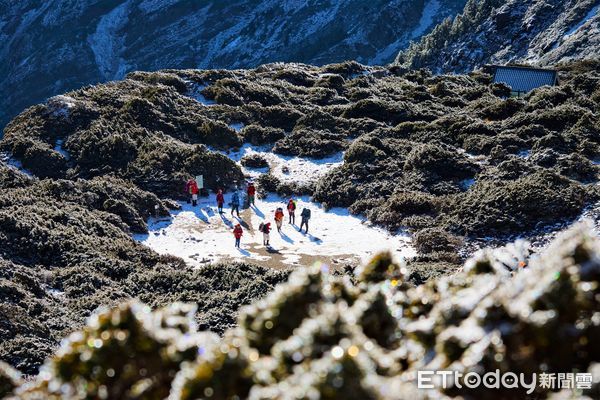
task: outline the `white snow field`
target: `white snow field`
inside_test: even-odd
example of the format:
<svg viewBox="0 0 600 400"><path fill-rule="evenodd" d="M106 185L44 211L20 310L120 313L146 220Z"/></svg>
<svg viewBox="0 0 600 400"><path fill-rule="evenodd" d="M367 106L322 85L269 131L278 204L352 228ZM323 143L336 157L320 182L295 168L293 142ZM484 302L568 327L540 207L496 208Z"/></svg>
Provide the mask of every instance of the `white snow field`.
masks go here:
<svg viewBox="0 0 600 400"><path fill-rule="evenodd" d="M293 182L304 184L315 181L335 167L340 166L343 162L343 153L339 153L319 160L294 156L285 156L274 153L270 151L270 146L257 147L245 143L238 151L224 152L220 152L239 164L245 175L252 178L256 178L263 173L268 172L267 168L247 168L241 165L240 161L244 155L249 155L258 154L265 158L269 165L270 172L283 182Z"/></svg>
<svg viewBox="0 0 600 400"><path fill-rule="evenodd" d="M214 193L208 198L200 198L197 208L183 202L181 210L173 212L170 218L149 220L149 235L137 235L133 237L161 254L169 254L178 256L195 266L222 260L257 261L275 268L298 265L310 265L317 261L333 264L362 261L382 250L389 250L399 259L412 257L416 255L408 235L402 234L393 235L382 229L371 226L364 218L350 215L347 209L336 208L325 211L319 204L311 202L308 197L297 198L296 225L290 225L286 208L288 199L270 193L265 199L256 199L256 206L242 211L239 218L232 216L228 205L231 193L226 193L224 215L218 215ZM282 181L291 181L304 184L315 181L329 171L343 162L343 152L318 161L300 157L288 157L272 153L269 147L255 147L245 144L240 150L223 153L239 164L243 155L260 154L269 162L269 168L249 169L241 166L246 176L252 179L269 170ZM300 214L304 206L311 210L309 234L299 232ZM262 222L271 222L270 247L263 246L263 237L257 226ZM242 224L244 232L241 249L235 248L232 230L236 223ZM285 217L282 232L278 233L275 226L274 213L279 206L284 209ZM240 198L243 199L245 188L240 188Z"/></svg>
<svg viewBox="0 0 600 400"><path fill-rule="evenodd" d="M317 261L333 264L355 261L363 261L380 250L391 250L397 259L412 257L416 255L407 235L393 235L379 228L369 226L364 219L350 215L347 210L339 208L326 211L306 198L297 198L296 225L288 225L288 215L286 210L282 232L277 232L273 217L276 208L281 207L285 210L286 199L271 194L265 199L256 199L256 206L241 212L241 218L232 217L228 206L230 194L226 194L225 213L220 216L217 211L214 195L209 198L201 198L197 207L193 207L189 204L182 204L182 209L173 213L171 218L149 220L149 235L135 235L134 238L161 254L169 254L179 256L191 265L196 266L221 260L256 261L276 268L282 266L309 265ZM308 235L297 230L301 220L299 214L305 206L311 210ZM270 247L263 246L262 233L258 231L258 225L264 221L271 222ZM241 249L235 248L232 230L236 223L241 223L244 230Z"/></svg>

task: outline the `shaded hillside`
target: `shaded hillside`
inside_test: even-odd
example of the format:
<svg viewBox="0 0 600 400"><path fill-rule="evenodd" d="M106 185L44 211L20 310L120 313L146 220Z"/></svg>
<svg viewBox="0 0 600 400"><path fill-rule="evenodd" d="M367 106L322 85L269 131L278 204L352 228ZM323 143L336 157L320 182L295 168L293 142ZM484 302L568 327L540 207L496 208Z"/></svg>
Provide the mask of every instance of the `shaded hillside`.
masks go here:
<svg viewBox="0 0 600 400"><path fill-rule="evenodd" d="M60 0L1 0L0 5L0 106L0 131L9 120L27 107L55 95L84 86L123 78L126 73L137 70L155 70L167 68L251 68L267 62L288 61L322 64L352 59L378 64L391 62L399 49L428 31L445 18L459 12L467 0L374 0L367 7L362 0L287 0L283 1L257 0L216 1L154 0L101 1L95 0L64 1Z"/></svg>
<svg viewBox="0 0 600 400"><path fill-rule="evenodd" d="M539 376L541 370L549 374L589 371L590 385L585 389L578 378L576 386L561 391L558 398L597 398L598 390L599 347L600 251L599 238L581 226L563 235L541 255L530 259L520 244L480 252L466 263L462 272L416 288L408 283L401 267L382 254L365 266L356 276L356 284L316 267L293 272L288 283L279 286L267 298L242 309L237 328L227 331L223 338L196 331L193 306L178 303L152 314L140 303L129 303L93 316L84 330L69 337L53 359L47 360L45 372L28 385L19 387L18 377L4 366L5 393L15 392L18 399L59 398L150 398L175 400L209 398L287 399L292 398L349 399L490 399L555 398ZM460 384L442 388L439 381L433 381L433 389L417 388L417 371L452 370L461 373ZM534 387L526 387L506 376L497 387L464 381L466 373L482 376L488 372L509 373Z"/></svg>
<svg viewBox="0 0 600 400"><path fill-rule="evenodd" d="M395 62L408 68L421 68L425 67L437 72L466 72L485 64L526 63L551 66L568 61L596 58L600 52L600 0L511 0L507 1L493 0L469 0L466 5L464 11L455 18L450 18L440 24L429 34L420 39L406 50L401 50Z"/></svg>

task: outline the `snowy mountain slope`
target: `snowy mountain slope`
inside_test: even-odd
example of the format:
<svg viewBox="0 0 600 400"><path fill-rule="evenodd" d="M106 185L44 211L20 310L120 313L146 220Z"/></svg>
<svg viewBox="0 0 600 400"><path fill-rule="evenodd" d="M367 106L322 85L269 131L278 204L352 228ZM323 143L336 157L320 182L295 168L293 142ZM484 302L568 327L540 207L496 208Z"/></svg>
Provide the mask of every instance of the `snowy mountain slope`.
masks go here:
<svg viewBox="0 0 600 400"><path fill-rule="evenodd" d="M600 53L600 0L511 0L507 1L493 0L469 0L466 5L464 12L452 20L446 20L408 49L399 53L396 62L408 68L428 67L437 72L448 71L468 71L487 63L524 62L541 65L553 65L560 62L597 57Z"/></svg>
<svg viewBox="0 0 600 400"><path fill-rule="evenodd" d="M427 32L446 17L458 13L467 0L373 0L367 6L363 0L288 0L275 2L270 0L206 1L164 0L86 0L76 1L54 0L25 0L16 2L0 0L0 83L0 127L24 108L57 94L89 84L122 78L126 73L135 70L155 70L163 68L229 68L252 67L271 61L295 61L319 64L355 59L364 63L389 63L400 48L406 47L410 41Z"/></svg>

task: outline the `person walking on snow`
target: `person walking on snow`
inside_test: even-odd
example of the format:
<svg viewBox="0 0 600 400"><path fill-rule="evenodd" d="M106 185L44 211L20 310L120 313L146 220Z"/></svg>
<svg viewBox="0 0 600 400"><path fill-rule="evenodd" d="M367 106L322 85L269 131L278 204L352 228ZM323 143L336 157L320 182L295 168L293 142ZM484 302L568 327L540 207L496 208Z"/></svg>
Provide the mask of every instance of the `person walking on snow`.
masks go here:
<svg viewBox="0 0 600 400"><path fill-rule="evenodd" d="M288 202L287 206L287 210L289 214L289 224L295 224L295 216L296 204L294 200L292 199L291 198Z"/></svg>
<svg viewBox="0 0 600 400"><path fill-rule="evenodd" d="M232 217L234 214L234 210L237 214L238 219L240 216L239 211L240 203L240 199L238 191L237 190L233 193L231 201L231 213Z"/></svg>
<svg viewBox="0 0 600 400"><path fill-rule="evenodd" d="M185 190L188 196L188 199L187 203L190 203L190 199L194 208L197 204L197 202L199 190L197 182L192 178L190 178L187 182L185 188Z"/></svg>
<svg viewBox="0 0 600 400"><path fill-rule="evenodd" d="M256 189L253 183L251 182L250 182L247 188L248 202L249 205L255 205L255 201Z"/></svg>
<svg viewBox="0 0 600 400"><path fill-rule="evenodd" d="M301 231L303 226L306 225L306 233L308 233L308 221L309 221L311 217L311 213L310 209L306 208L304 208L300 216L301 216L301 222L299 231Z"/></svg>
<svg viewBox="0 0 600 400"><path fill-rule="evenodd" d="M218 212L219 214L223 214L224 197L222 189L219 189L216 196L216 200L218 208Z"/></svg>
<svg viewBox="0 0 600 400"><path fill-rule="evenodd" d="M240 224L236 224L235 228L234 228L233 232L235 239L235 247L240 248L240 244L241 238L243 234L243 230Z"/></svg>
<svg viewBox="0 0 600 400"><path fill-rule="evenodd" d="M271 229L271 225L268 221L267 223L262 223L259 225L259 229L263 234L263 245L268 246L269 246L269 242L270 236L269 236Z"/></svg>
<svg viewBox="0 0 600 400"><path fill-rule="evenodd" d="M283 209L280 207L276 209L274 217L276 224L278 232L281 232L282 225L284 216Z"/></svg>

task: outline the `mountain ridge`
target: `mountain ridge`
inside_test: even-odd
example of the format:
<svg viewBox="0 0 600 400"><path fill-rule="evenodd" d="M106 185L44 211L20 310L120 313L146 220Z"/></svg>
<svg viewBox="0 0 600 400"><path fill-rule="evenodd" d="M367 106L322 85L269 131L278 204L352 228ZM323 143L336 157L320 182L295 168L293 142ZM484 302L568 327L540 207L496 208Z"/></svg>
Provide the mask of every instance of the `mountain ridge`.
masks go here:
<svg viewBox="0 0 600 400"><path fill-rule="evenodd" d="M127 72L171 68L229 69L255 67L261 64L278 61L286 62L295 61L321 65L353 59L366 63L390 63L399 49L405 47L414 37L414 33L423 34L444 18L460 11L466 0L375 0L367 7L359 0L328 1L304 0L288 0L281 2L262 0L241 0L229 4L221 1L195 2L180 0L143 0L109 1L87 0L77 2L26 0L18 3L0 2L0 76L6 76L0 83L0 91L5 94L0 103L0 128L25 108L52 96L90 84L122 79ZM433 4L434 12L423 12Z"/></svg>
<svg viewBox="0 0 600 400"><path fill-rule="evenodd" d="M395 63L409 69L427 67L436 73L451 72L467 72L487 64L525 63L537 66L552 66L570 61L592 59L600 53L600 1L596 0L543 1L539 0L510 1L488 0L469 0L465 6L464 11L453 19L447 19L407 49L398 53Z"/></svg>

